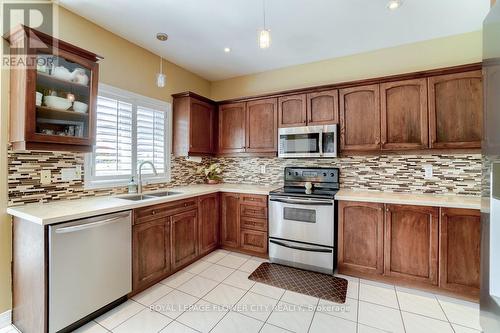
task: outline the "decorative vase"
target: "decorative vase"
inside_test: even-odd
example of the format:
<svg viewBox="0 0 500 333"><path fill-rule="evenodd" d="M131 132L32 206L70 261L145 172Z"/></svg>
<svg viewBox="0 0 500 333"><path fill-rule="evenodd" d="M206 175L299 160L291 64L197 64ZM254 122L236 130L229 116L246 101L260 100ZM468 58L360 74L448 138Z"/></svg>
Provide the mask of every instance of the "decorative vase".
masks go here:
<svg viewBox="0 0 500 333"><path fill-rule="evenodd" d="M207 179L207 184L218 184L219 182L218 180L212 179Z"/></svg>

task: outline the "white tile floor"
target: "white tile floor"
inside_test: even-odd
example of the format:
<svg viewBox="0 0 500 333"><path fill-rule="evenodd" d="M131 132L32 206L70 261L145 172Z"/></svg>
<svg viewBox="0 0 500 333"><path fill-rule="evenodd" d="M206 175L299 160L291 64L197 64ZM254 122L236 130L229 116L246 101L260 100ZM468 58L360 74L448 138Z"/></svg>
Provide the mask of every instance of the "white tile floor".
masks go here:
<svg viewBox="0 0 500 333"><path fill-rule="evenodd" d="M385 332L424 333L480 333L478 304L415 290L349 277L348 297L345 304L339 304L254 282L247 279L248 275L261 263L262 259L221 250L217 250L133 298L76 331L82 333L116 332L123 333L148 333L153 332L170 333L189 332L246 333L256 332L265 333L292 332L303 333L329 332L336 333L381 333ZM0 333L18 332L12 328L3 328Z"/></svg>

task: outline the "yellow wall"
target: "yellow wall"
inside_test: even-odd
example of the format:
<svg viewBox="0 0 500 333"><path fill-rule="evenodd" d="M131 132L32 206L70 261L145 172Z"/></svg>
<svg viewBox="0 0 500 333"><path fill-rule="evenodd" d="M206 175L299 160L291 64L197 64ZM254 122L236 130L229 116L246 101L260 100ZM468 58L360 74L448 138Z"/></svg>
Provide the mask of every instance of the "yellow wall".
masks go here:
<svg viewBox="0 0 500 333"><path fill-rule="evenodd" d="M158 88L155 84L155 75L159 69L159 57L152 53L64 9L60 7L59 16L59 38L105 57L100 63L100 76L99 81L117 87L150 97L167 101L171 101L171 94L188 90L196 92L202 95L209 96L210 90L210 82L166 60L163 65L167 78L167 84L165 88ZM8 70L2 70L0 87L1 93L0 134L0 193L0 314L11 308L11 282L10 272L11 250L11 224L9 216L5 213L7 202L7 176L8 86Z"/></svg>
<svg viewBox="0 0 500 333"><path fill-rule="evenodd" d="M481 51L482 43L481 31L469 33L390 48L349 56L300 65L213 82L211 86L211 99L218 100L241 97L298 88L363 79L456 65L478 62L482 59Z"/></svg>

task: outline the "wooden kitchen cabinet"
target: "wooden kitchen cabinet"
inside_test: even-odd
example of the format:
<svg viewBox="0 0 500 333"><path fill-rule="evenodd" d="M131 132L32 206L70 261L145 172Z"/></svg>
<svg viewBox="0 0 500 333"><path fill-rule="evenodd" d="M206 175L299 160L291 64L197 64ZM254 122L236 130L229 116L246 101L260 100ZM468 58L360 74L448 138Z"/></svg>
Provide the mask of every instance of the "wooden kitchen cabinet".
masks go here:
<svg viewBox="0 0 500 333"><path fill-rule="evenodd" d="M427 95L427 82L425 78L419 79L391 82L381 84L380 88L381 100L381 148L384 150L394 150L423 149L428 148L428 118Z"/></svg>
<svg viewBox="0 0 500 333"><path fill-rule="evenodd" d="M171 216L171 244L172 268L176 269L191 261L197 257L198 253L198 214L197 210L188 211Z"/></svg>
<svg viewBox="0 0 500 333"><path fill-rule="evenodd" d="M219 143L218 152L220 154L224 154L241 153L245 152L246 140L246 102L225 104L219 106L219 126L218 145Z"/></svg>
<svg viewBox="0 0 500 333"><path fill-rule="evenodd" d="M219 244L219 195L216 193L199 197L198 206L198 236L199 242L198 241L199 255L205 254L217 248Z"/></svg>
<svg viewBox="0 0 500 333"><path fill-rule="evenodd" d="M236 193L221 193L221 245L233 248L238 248L240 245L240 218L239 205L240 195Z"/></svg>
<svg viewBox="0 0 500 333"><path fill-rule="evenodd" d="M339 123L339 114L338 91L337 89L332 90L310 93L307 94L307 125L326 125Z"/></svg>
<svg viewBox="0 0 500 333"><path fill-rule="evenodd" d="M482 131L483 98L482 81L482 72L480 70L474 71L435 76L428 78L429 109L429 115L430 147L439 149L458 148L479 148L481 143Z"/></svg>
<svg viewBox="0 0 500 333"><path fill-rule="evenodd" d="M278 98L278 127L291 127L306 126L307 122L307 99L306 94L299 94L297 95L284 96Z"/></svg>
<svg viewBox="0 0 500 333"><path fill-rule="evenodd" d="M343 272L349 274L358 272L372 274L382 274L384 269L384 204L346 201L340 201L338 205L339 218L338 229L338 268Z"/></svg>
<svg viewBox="0 0 500 333"><path fill-rule="evenodd" d="M341 89L339 92L340 114L340 142L341 150L350 151L365 151L380 150L380 87L377 83L374 85L370 85Z"/></svg>
<svg viewBox="0 0 500 333"><path fill-rule="evenodd" d="M132 250L133 256L132 260L133 278L133 290L140 290L168 274L171 268L170 225L170 218L160 218L133 226L132 231Z"/></svg>
<svg viewBox="0 0 500 333"><path fill-rule="evenodd" d="M215 134L216 122L216 108L213 102L201 96L189 92L173 95L173 142L172 146L174 155L179 156L211 155L215 153L216 133Z"/></svg>
<svg viewBox="0 0 500 333"><path fill-rule="evenodd" d="M278 120L277 99L274 98L252 101L246 103L246 140L245 151L249 153L277 153L277 124Z"/></svg>
<svg viewBox="0 0 500 333"><path fill-rule="evenodd" d="M263 254L267 253L267 247L268 243L267 232L265 231L260 231L249 229L242 229L240 238L241 240L241 249L245 251L255 252Z"/></svg>
<svg viewBox="0 0 500 333"><path fill-rule="evenodd" d="M90 152L95 142L96 105L99 67L98 62L102 57L36 30L23 25L18 29L13 31L7 38L10 44L10 49L14 53L30 44L26 55L15 55L20 58L19 66L10 70L10 114L9 139L14 150L72 151L81 152ZM75 111L76 105L83 106L82 112ZM37 93L43 96L38 102L35 97ZM75 105L73 101L81 103Z"/></svg>
<svg viewBox="0 0 500 333"><path fill-rule="evenodd" d="M268 209L267 196L263 195L240 194L234 193L222 193L221 198L221 245L227 249L245 252L249 254L261 255L267 253Z"/></svg>
<svg viewBox="0 0 500 333"><path fill-rule="evenodd" d="M401 279L435 285L438 285L438 249L439 209L434 207L415 206L407 205L386 205L384 252L385 265L384 274L387 276L400 278Z"/></svg>
<svg viewBox="0 0 500 333"><path fill-rule="evenodd" d="M440 261L439 284L441 288L473 297L479 297L480 279L480 214L479 210L464 209L442 208L440 223Z"/></svg>

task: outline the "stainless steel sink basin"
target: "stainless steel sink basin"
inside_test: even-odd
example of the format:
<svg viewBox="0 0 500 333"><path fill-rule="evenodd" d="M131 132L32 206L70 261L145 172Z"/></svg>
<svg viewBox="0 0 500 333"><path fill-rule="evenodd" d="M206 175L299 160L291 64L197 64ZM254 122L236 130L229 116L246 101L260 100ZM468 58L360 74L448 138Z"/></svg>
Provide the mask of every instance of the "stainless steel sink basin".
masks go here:
<svg viewBox="0 0 500 333"><path fill-rule="evenodd" d="M147 196L160 197L170 196L175 195L182 194L179 192L168 191L165 191L161 192L151 193L147 194Z"/></svg>
<svg viewBox="0 0 500 333"><path fill-rule="evenodd" d="M134 201L138 201L150 199L154 199L155 198L154 196L146 195L132 195L128 196L123 196L119 198L122 199Z"/></svg>

